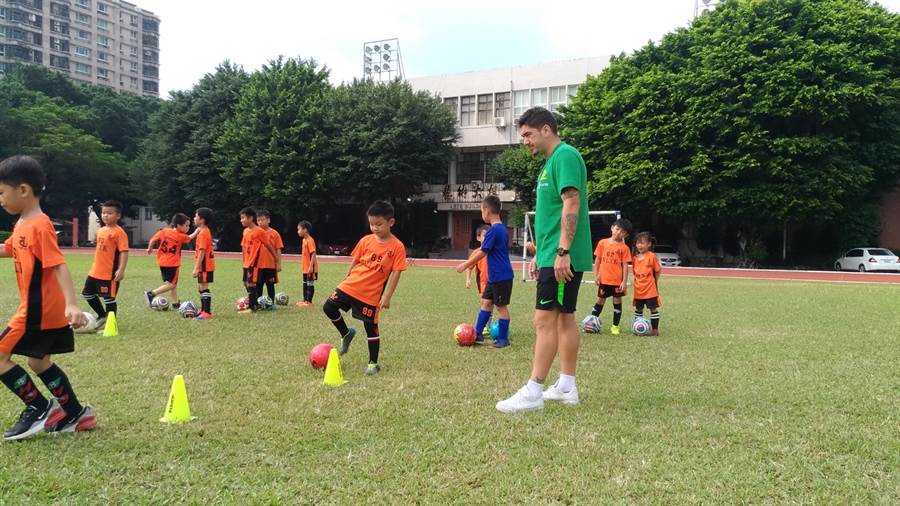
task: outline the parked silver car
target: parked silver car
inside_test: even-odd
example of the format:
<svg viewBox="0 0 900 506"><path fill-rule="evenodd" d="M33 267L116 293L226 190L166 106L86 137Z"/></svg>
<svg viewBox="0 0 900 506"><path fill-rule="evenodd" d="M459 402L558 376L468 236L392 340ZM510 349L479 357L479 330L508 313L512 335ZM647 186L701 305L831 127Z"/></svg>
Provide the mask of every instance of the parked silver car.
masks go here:
<svg viewBox="0 0 900 506"><path fill-rule="evenodd" d="M889 250L882 248L856 248L848 251L841 257L836 260L834 267L836 271L853 270L861 272L884 271L900 272L900 258Z"/></svg>
<svg viewBox="0 0 900 506"><path fill-rule="evenodd" d="M661 265L666 266L681 266L681 259L677 249L669 245L656 245L653 250L659 260Z"/></svg>

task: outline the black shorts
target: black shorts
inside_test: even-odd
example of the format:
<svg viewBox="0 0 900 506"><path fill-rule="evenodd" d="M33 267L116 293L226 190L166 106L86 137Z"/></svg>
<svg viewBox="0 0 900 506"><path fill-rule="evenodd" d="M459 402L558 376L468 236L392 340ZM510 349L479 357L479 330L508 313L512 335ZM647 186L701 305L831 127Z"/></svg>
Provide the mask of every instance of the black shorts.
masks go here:
<svg viewBox="0 0 900 506"><path fill-rule="evenodd" d="M601 284L598 288L598 297L606 298L613 297L623 297L626 295L626 291L619 291L619 285L611 285Z"/></svg>
<svg viewBox="0 0 900 506"><path fill-rule="evenodd" d="M353 297L338 289L336 289L330 297L330 301L334 303L343 311L351 311L353 318L365 322L376 324L378 323L379 312L376 306L363 302Z"/></svg>
<svg viewBox="0 0 900 506"><path fill-rule="evenodd" d="M493 301L494 305L502 307L508 306L510 302L513 285L513 280L508 280L495 283L487 283L482 294L482 299Z"/></svg>
<svg viewBox="0 0 900 506"><path fill-rule="evenodd" d="M243 268L243 280L246 285L257 285L258 280L262 279L259 274L260 274L260 270L255 267Z"/></svg>
<svg viewBox="0 0 900 506"><path fill-rule="evenodd" d="M207 271L205 272L199 272L197 277L198 283L214 283L214 271Z"/></svg>
<svg viewBox="0 0 900 506"><path fill-rule="evenodd" d="M303 274L303 283L309 286L314 286L316 281L318 277L318 273L311 273L307 274Z"/></svg>
<svg viewBox="0 0 900 506"><path fill-rule="evenodd" d="M561 313L575 313L577 308L577 300L583 276L583 272L576 272L570 281L562 283L556 281L554 268L550 267L539 268L536 292L536 310L548 310L558 309Z"/></svg>
<svg viewBox="0 0 900 506"><path fill-rule="evenodd" d="M645 306L652 311L656 311L659 306L659 301L657 297L645 299L634 299L633 303L635 308L638 312L642 312Z"/></svg>
<svg viewBox="0 0 900 506"><path fill-rule="evenodd" d="M0 351L35 358L42 358L47 355L70 353L74 351L74 333L72 328L66 327L54 329L14 329L7 327L0 335Z"/></svg>
<svg viewBox="0 0 900 506"><path fill-rule="evenodd" d="M179 275L180 267L164 267L160 266L160 271L163 281L169 283L173 284L177 284Z"/></svg>
<svg viewBox="0 0 900 506"><path fill-rule="evenodd" d="M115 299L117 292L119 283L109 280L102 280L88 276L85 281L82 293L82 295L86 297L96 295L106 298Z"/></svg>
<svg viewBox="0 0 900 506"><path fill-rule="evenodd" d="M265 283L269 283L278 284L278 277L277 270L273 268L260 268L259 271L259 278Z"/></svg>

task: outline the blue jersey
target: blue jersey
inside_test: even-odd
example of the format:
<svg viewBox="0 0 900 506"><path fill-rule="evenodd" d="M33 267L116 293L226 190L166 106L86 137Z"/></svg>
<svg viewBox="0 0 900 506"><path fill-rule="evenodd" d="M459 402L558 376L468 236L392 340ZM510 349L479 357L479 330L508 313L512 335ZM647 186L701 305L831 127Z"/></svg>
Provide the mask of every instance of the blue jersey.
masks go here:
<svg viewBox="0 0 900 506"><path fill-rule="evenodd" d="M509 257L509 236L506 228L501 222L493 225L488 230L482 243L481 250L487 255L488 273L488 283L496 283L511 280L515 277Z"/></svg>

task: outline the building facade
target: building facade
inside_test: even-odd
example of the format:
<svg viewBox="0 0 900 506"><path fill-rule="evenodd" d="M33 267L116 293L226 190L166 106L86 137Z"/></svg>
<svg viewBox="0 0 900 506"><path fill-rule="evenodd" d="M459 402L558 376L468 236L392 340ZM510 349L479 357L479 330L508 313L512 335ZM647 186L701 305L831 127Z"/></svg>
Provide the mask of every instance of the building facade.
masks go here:
<svg viewBox="0 0 900 506"><path fill-rule="evenodd" d="M160 57L159 42L159 17L128 2L121 0L0 0L0 74L6 73L19 64L39 64L67 75L78 82L107 87L118 91L147 96L159 96Z"/></svg>
<svg viewBox="0 0 900 506"><path fill-rule="evenodd" d="M150 239L156 232L162 228L167 228L169 224L158 219L154 213L152 208L147 206L135 206L131 210L136 212L136 217L125 216L120 220L120 224L125 231L128 237L130 246L144 246L148 244ZM88 208L88 231L87 242L94 244L97 232L102 225L94 212L93 208Z"/></svg>
<svg viewBox="0 0 900 506"><path fill-rule="evenodd" d="M514 122L524 111L533 106L542 106L554 111L566 104L589 75L595 75L608 66L609 58L586 58L573 60L464 73L416 78L409 80L414 89L428 91L442 97L444 103L456 116L460 135L455 158L449 165L446 172L428 184L428 190L421 198L437 202L437 210L442 216L442 234L450 239L451 250L458 251L467 249L474 238L477 227L481 224L480 203L486 194L498 194L506 210L516 206L515 194L496 181L490 169L490 162L505 150L521 142ZM514 230L512 237L514 244L521 239ZM508 214L504 212L504 220L508 220Z"/></svg>

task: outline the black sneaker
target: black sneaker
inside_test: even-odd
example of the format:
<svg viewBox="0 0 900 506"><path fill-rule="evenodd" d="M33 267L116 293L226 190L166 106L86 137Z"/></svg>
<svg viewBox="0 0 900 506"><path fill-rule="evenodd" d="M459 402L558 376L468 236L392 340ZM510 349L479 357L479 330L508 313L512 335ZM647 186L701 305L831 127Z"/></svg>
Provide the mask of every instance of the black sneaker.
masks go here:
<svg viewBox="0 0 900 506"><path fill-rule="evenodd" d="M339 355L343 355L347 352L352 341L356 333L356 328L350 327L346 335L342 339L341 347L339 349Z"/></svg>
<svg viewBox="0 0 900 506"><path fill-rule="evenodd" d="M367 365L367 369L365 373L366 376L372 376L378 374L380 371L380 365L376 363L370 363Z"/></svg>
<svg viewBox="0 0 900 506"><path fill-rule="evenodd" d="M51 411L58 407L58 403L55 399L51 399L44 410L40 410L32 405L28 405L21 414L16 424L4 432L4 439L8 441L22 440L44 430L44 426Z"/></svg>
<svg viewBox="0 0 900 506"><path fill-rule="evenodd" d="M146 291L144 292L148 307L152 308L152 304L154 297L153 292L151 291Z"/></svg>
<svg viewBox="0 0 900 506"><path fill-rule="evenodd" d="M172 307L177 311L180 307L181 303L181 301L177 301L177 302L172 303Z"/></svg>

